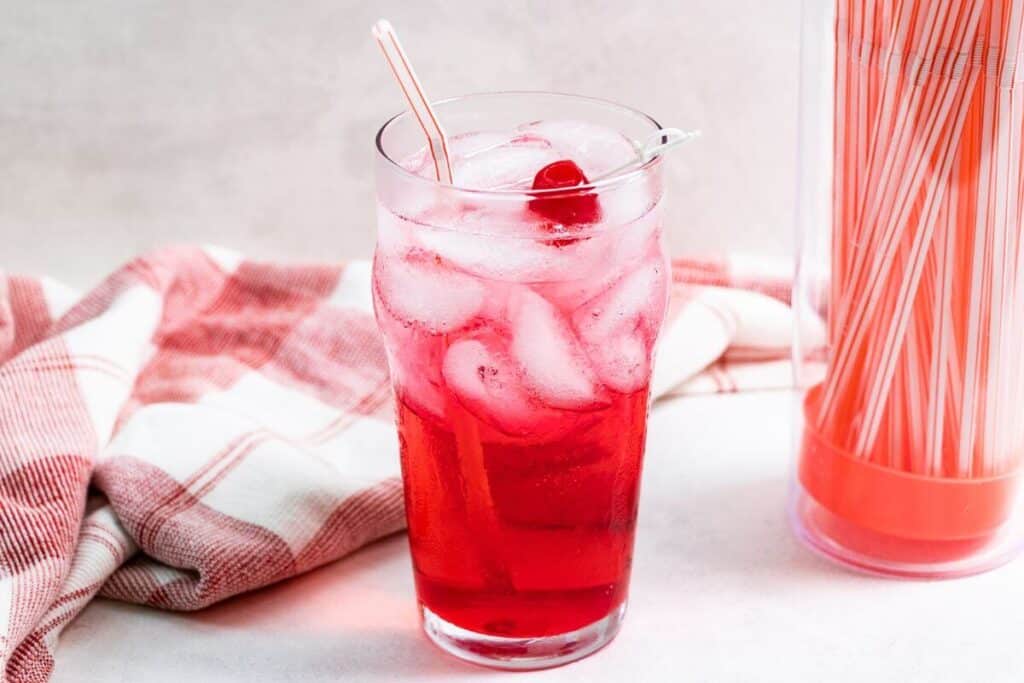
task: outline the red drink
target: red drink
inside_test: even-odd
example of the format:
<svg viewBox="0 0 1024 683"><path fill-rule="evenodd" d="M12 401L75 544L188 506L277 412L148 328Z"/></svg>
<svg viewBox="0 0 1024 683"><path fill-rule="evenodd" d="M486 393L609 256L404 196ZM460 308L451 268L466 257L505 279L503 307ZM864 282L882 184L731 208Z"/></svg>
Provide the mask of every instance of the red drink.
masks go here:
<svg viewBox="0 0 1024 683"><path fill-rule="evenodd" d="M374 302L388 351L396 398L409 533L418 594L430 636L442 646L468 659L515 668L563 662L588 653L615 635L625 602L632 555L653 349L665 310L669 273L662 241L657 163L634 172L632 178L590 187L586 181L631 160L633 144L615 129L572 121L544 121L501 131L465 134L452 138L456 184L465 189L441 188L416 175L431 171L425 153L414 154L389 171L405 183L400 193L382 190L374 271Z"/></svg>
<svg viewBox="0 0 1024 683"><path fill-rule="evenodd" d="M449 425L422 415L400 398L399 414L410 538L420 601L436 615L471 631L498 636L547 636L573 631L606 617L624 602L629 575L647 405L647 390L614 397L608 406L589 414L564 414L553 438L503 438L452 398Z"/></svg>

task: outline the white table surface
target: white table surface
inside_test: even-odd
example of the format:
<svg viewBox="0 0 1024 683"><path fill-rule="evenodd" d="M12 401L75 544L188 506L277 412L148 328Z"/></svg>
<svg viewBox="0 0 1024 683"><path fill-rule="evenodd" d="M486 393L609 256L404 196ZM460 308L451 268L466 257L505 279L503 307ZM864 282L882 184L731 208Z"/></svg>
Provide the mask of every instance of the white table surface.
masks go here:
<svg viewBox="0 0 1024 683"><path fill-rule="evenodd" d="M492 672L459 662L433 648L418 630L410 565L404 535L394 536L315 572L194 614L174 614L102 600L94 601L65 632L58 651L54 683L142 683L226 681L477 681L507 677L543 681L851 681L986 681L1020 681L1024 675L1024 561L980 576L948 582L899 582L861 576L833 566L808 552L789 533L785 512L790 462L789 396L783 392L682 398L657 406L652 414L629 611L623 631L611 645L588 659L558 669L519 675Z"/></svg>

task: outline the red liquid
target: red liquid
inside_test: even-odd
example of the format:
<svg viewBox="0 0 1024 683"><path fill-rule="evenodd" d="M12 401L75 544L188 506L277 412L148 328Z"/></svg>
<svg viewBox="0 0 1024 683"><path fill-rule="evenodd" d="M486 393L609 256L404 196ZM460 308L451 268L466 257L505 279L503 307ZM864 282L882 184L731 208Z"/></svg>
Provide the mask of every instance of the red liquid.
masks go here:
<svg viewBox="0 0 1024 683"><path fill-rule="evenodd" d="M448 396L445 422L418 412L398 396L398 420L410 542L420 603L436 615L460 627L484 634L512 637L553 635L569 632L602 619L625 601L630 570L647 411L647 388L627 395L615 394L607 406L588 412L561 411L559 423L551 425L546 437L512 437L492 429Z"/></svg>

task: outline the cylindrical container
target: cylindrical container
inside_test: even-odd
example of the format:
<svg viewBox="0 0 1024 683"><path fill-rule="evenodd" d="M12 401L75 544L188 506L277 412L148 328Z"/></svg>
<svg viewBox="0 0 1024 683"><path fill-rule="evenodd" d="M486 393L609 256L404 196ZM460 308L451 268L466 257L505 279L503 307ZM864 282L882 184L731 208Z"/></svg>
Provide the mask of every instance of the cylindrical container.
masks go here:
<svg viewBox="0 0 1024 683"><path fill-rule="evenodd" d="M811 547L847 565L886 575L938 578L981 572L1008 560L1021 546L1019 486L1024 430L1021 407L1024 394L1024 238L1020 229L1024 204L1024 102L1020 80L1024 75L1024 2L1014 0L804 0L800 108L799 264L794 299L801 321L795 360L803 389L792 517L797 534Z"/></svg>
<svg viewBox="0 0 1024 683"><path fill-rule="evenodd" d="M637 156L634 142L647 139L661 127L646 115L605 101L545 93L495 93L453 99L435 105L449 140L455 184L439 184L417 120L405 112L386 123L377 137L378 238L373 275L374 305L385 342L395 392L410 545L424 628L435 644L461 658L501 668L539 668L568 662L593 652L614 637L625 611L646 425L653 347L665 313L670 275L662 239L660 159L614 171Z"/></svg>

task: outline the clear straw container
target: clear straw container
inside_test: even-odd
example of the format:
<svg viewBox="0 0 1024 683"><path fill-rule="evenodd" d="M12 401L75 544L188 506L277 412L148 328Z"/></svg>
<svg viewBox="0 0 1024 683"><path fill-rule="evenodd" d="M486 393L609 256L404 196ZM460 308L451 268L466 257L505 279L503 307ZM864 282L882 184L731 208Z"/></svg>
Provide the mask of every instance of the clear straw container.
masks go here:
<svg viewBox="0 0 1024 683"><path fill-rule="evenodd" d="M796 533L812 548L847 565L886 575L928 578L952 577L983 571L1009 560L1021 547L1020 470L1024 438L1024 352L1024 241L1021 234L1024 187L1022 168L1024 3L1018 0L804 0L803 7L800 113L799 263L794 298L800 320L794 361L802 390L791 515Z"/></svg>

